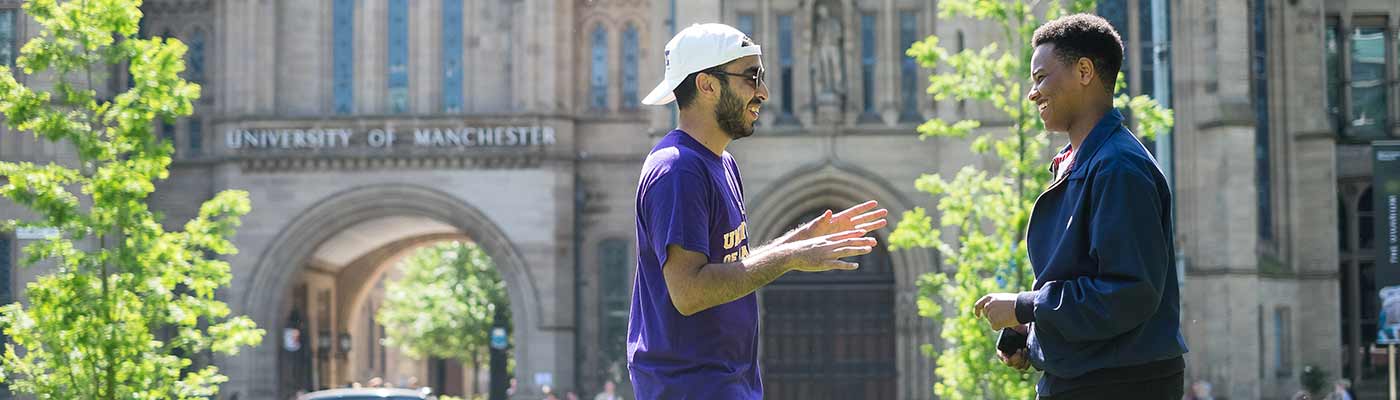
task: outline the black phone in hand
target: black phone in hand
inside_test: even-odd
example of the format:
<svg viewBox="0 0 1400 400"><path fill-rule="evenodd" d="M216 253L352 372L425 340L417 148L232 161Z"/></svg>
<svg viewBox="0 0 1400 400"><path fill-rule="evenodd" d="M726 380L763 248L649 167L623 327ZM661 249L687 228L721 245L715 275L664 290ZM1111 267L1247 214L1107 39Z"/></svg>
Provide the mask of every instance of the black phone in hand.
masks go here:
<svg viewBox="0 0 1400 400"><path fill-rule="evenodd" d="M1027 348L1027 341L1028 337L1012 328L1005 328L1000 331L996 344L997 349L1008 355L1011 355L1022 349Z"/></svg>

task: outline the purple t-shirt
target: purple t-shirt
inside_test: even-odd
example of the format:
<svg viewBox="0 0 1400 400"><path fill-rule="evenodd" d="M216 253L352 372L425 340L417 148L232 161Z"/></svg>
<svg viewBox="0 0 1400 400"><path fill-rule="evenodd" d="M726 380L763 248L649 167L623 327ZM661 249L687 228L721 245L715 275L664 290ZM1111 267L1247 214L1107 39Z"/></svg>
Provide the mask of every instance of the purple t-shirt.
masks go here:
<svg viewBox="0 0 1400 400"><path fill-rule="evenodd" d="M679 313L671 300L662 270L666 260L668 245L678 245L685 249L707 255L710 263L733 263L748 255L746 221L739 170L730 154L716 155L681 130L675 130L666 135L648 155L641 172L636 203L636 226L638 242L638 268L634 284L628 333L629 368L637 399L762 399L763 393L757 357L758 328L756 295L752 293L732 302L710 308L687 317Z"/></svg>

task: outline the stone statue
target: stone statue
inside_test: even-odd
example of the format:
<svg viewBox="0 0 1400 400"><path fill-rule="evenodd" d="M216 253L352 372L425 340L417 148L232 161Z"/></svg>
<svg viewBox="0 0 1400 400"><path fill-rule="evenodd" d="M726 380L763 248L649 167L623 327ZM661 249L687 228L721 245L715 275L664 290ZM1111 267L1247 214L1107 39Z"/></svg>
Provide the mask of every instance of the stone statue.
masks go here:
<svg viewBox="0 0 1400 400"><path fill-rule="evenodd" d="M825 3L816 6L817 19L815 25L815 62L813 67L816 92L819 97L842 97L845 92L845 80L841 62L844 32L839 18L831 15Z"/></svg>

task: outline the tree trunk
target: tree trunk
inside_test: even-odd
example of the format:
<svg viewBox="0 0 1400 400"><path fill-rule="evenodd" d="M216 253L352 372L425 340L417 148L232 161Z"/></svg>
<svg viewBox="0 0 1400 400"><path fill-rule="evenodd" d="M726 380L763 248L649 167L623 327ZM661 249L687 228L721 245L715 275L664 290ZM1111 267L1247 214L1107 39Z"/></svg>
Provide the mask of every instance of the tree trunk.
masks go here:
<svg viewBox="0 0 1400 400"><path fill-rule="evenodd" d="M479 371L480 367L479 352L474 350L471 355L471 375L469 378L471 381L471 388L467 398L470 399L474 399L479 392Z"/></svg>

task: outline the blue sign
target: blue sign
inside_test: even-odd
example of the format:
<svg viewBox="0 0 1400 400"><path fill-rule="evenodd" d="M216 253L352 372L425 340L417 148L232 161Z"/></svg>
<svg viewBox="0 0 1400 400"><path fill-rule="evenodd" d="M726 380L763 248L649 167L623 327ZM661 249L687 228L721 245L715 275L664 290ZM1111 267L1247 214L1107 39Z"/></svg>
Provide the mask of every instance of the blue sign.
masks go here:
<svg viewBox="0 0 1400 400"><path fill-rule="evenodd" d="M504 350L507 346L507 341L506 330L502 327L496 327L491 330L490 339L490 348L497 350Z"/></svg>

